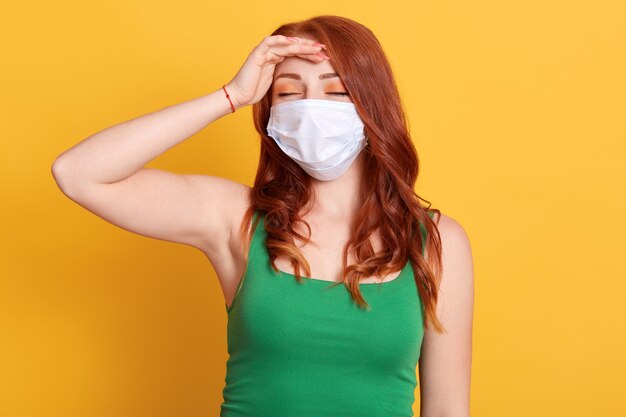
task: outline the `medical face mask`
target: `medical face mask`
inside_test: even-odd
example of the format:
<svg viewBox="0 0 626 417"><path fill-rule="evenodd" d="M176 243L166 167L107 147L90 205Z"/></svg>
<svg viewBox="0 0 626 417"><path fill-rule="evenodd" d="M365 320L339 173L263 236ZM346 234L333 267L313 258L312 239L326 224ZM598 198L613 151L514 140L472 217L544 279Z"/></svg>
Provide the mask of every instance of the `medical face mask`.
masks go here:
<svg viewBox="0 0 626 417"><path fill-rule="evenodd" d="M360 152L367 144L367 139L364 134L364 125L353 103L319 99L302 99L280 103L271 107L270 116L267 127L267 133L288 156L297 163L311 176L319 180L326 181L335 179L342 175L348 169Z"/></svg>

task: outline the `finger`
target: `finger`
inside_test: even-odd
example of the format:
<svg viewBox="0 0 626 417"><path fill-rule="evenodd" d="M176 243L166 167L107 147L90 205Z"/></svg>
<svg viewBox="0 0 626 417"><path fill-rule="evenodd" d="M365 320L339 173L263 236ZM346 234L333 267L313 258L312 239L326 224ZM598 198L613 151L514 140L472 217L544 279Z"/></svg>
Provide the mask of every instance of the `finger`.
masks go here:
<svg viewBox="0 0 626 417"><path fill-rule="evenodd" d="M287 37L288 40L292 40L297 43L313 45L313 44L322 45L325 47L325 45L317 42L318 41L303 38L299 37Z"/></svg>
<svg viewBox="0 0 626 417"><path fill-rule="evenodd" d="M282 35L274 35L272 36L268 36L259 44L259 48L262 53L266 53L271 47L289 45L293 44L310 45L319 45L323 48L326 48L326 45L320 44L313 40L296 37L289 37Z"/></svg>
<svg viewBox="0 0 626 417"><path fill-rule="evenodd" d="M320 46L308 45L304 44L292 43L287 45L277 45L270 47L264 54L262 51L261 45L253 50L252 54L258 64L263 65L266 63L270 63L274 64L282 61L286 56L301 54L314 54L322 49Z"/></svg>
<svg viewBox="0 0 626 417"><path fill-rule="evenodd" d="M330 59L330 58L325 52L327 51L319 49L321 50L319 50L315 52L304 54L300 54L296 52L295 51L292 55L311 60L315 62L320 62L326 59Z"/></svg>
<svg viewBox="0 0 626 417"><path fill-rule="evenodd" d="M318 55L322 53L320 52L312 54L301 54L291 55L314 62L314 63L318 63L331 58ZM283 61L286 56L276 55L271 58L265 60L266 63L276 64Z"/></svg>
<svg viewBox="0 0 626 417"><path fill-rule="evenodd" d="M320 56L321 52L317 53L311 54L301 54L295 55L295 56L312 61L318 63L331 58L325 58L325 57L321 55Z"/></svg>
<svg viewBox="0 0 626 417"><path fill-rule="evenodd" d="M292 40L295 39L282 35L274 35L272 36L266 36L263 40L258 46L259 51L264 54L271 48L276 46L283 45L288 45L293 44L298 41Z"/></svg>
<svg viewBox="0 0 626 417"><path fill-rule="evenodd" d="M283 56L296 55L313 54L317 53L321 51L321 46L309 44L290 44L292 45L280 46L274 46L267 51L275 55Z"/></svg>

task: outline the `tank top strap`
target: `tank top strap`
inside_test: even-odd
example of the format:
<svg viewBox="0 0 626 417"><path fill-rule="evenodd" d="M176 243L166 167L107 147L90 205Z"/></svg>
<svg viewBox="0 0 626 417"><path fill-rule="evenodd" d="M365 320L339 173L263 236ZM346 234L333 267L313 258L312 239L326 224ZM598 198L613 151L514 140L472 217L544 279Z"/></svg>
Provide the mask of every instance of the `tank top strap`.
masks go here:
<svg viewBox="0 0 626 417"><path fill-rule="evenodd" d="M267 249L266 242L267 233L264 222L266 217L262 211L255 210L251 220L251 226L256 222L248 250L248 260L244 272L239 281L232 301L230 306L226 306L226 310L229 314L242 296L241 292L248 292L244 287L253 287L257 285L253 281L264 281L264 278L276 276L276 272L272 267ZM380 284L389 287L397 286L400 287L403 281L413 290L413 279L402 279L405 275L409 276L413 275L411 262L408 260L400 276L389 282ZM427 231L424 225L420 224L420 233L422 244L422 254L424 254ZM367 284L363 287L368 289L375 288L377 284ZM432 219L435 213L429 211L428 214Z"/></svg>
<svg viewBox="0 0 626 417"><path fill-rule="evenodd" d="M422 245L422 255L424 255L425 251L425 246L428 232L424 224L422 223L421 222L419 226ZM428 210L427 213L432 220L434 217L434 211L432 211Z"/></svg>
<svg viewBox="0 0 626 417"><path fill-rule="evenodd" d="M251 239L249 251L253 253L250 254L258 255L258 249L264 242L263 236L264 228L263 223L264 219L263 214L259 211L255 209L251 221L252 225L258 218L258 222L256 225Z"/></svg>
<svg viewBox="0 0 626 417"><path fill-rule="evenodd" d="M268 265L269 255L266 248L266 239L267 233L264 225L265 217L263 213L255 209L252 219L252 225L258 218L258 221L256 225L251 239L248 256L248 269L257 272L268 272Z"/></svg>
<svg viewBox="0 0 626 417"><path fill-rule="evenodd" d="M236 303L241 296L242 288L251 284L247 281L254 280L254 276L267 271L268 265L267 261L268 257L265 247L265 231L263 222L264 218L261 212L255 210L251 219L251 227L258 218L258 222L254 229L248 249L247 260L244 272L240 278L230 306L225 305L227 313L230 313Z"/></svg>
<svg viewBox="0 0 626 417"><path fill-rule="evenodd" d="M253 221L258 217L258 224L257 224L251 241L249 259L254 265L255 270L264 272L270 272L271 267L269 261L269 255L266 244L267 233L264 222L265 220L265 213L256 210L254 213Z"/></svg>

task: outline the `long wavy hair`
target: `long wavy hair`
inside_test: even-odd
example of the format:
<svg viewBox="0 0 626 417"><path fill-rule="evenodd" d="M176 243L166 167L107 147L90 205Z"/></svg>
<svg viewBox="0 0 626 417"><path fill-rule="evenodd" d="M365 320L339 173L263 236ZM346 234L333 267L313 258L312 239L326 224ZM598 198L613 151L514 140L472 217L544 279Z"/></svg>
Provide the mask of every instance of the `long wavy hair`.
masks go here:
<svg viewBox="0 0 626 417"><path fill-rule="evenodd" d="M348 18L332 15L321 15L302 21L284 24L277 28L271 35L299 36L312 38L328 46L325 50L364 123L368 144L362 151L365 155L361 189L362 204L356 214L352 236L343 249L344 280L335 285L345 284L355 302L361 307L370 308L358 287L361 277L382 276L401 269L410 260L423 307L425 328L430 328L430 322L436 331L443 332L444 328L437 318L435 310L442 269L442 253L440 237L435 223L428 214L428 210L441 214L439 210L430 208L431 204L417 195L414 189L419 170L419 159L408 130L407 122L390 65L378 40L368 28ZM306 276L312 276L309 263L295 244L294 236L306 242L310 240L311 230L309 225L300 215L302 209L314 198L312 178L280 149L266 131L271 107L272 85L266 95L252 107L254 124L261 138L259 165L250 198L251 204L244 215L240 230L247 254L255 226L262 217L267 231L266 243L272 267L276 272L275 259L281 255L291 259L297 281L302 281L300 269L304 269ZM378 228L384 251L376 254L369 238ZM293 228L298 221L309 229L309 236L303 236ZM428 231L424 249L420 236L420 223ZM347 265L348 251L353 251L356 264ZM255 210L264 214L250 225Z"/></svg>

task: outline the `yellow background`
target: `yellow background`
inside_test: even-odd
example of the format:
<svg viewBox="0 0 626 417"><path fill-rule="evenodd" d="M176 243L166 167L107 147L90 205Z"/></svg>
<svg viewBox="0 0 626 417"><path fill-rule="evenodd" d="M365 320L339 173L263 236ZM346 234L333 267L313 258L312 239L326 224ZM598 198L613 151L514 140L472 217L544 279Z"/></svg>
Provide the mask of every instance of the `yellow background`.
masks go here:
<svg viewBox="0 0 626 417"><path fill-rule="evenodd" d="M217 90L237 72L250 50L279 24L320 14L341 14L366 24L377 35L392 63L422 163L417 192L464 226L473 246L476 288L471 402L472 416L626 416L624 400L626 291L624 167L626 131L626 7L624 1L410 1L306 2L108 1L10 2L1 5L0 126L1 227L0 300L0 417L218 416L227 357L224 300L212 267L202 253L189 247L136 235L109 224L62 195L49 171L55 156L87 136L116 123ZM220 119L148 165L183 173L206 173L252 184L258 156L258 142L249 107ZM414 411L419 412L419 387Z"/></svg>

